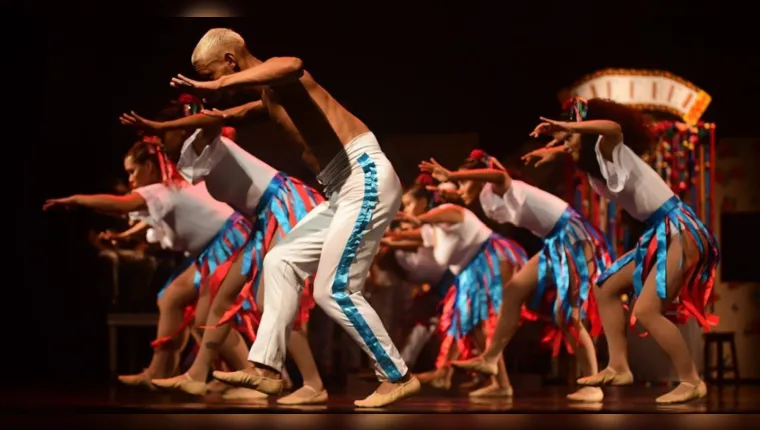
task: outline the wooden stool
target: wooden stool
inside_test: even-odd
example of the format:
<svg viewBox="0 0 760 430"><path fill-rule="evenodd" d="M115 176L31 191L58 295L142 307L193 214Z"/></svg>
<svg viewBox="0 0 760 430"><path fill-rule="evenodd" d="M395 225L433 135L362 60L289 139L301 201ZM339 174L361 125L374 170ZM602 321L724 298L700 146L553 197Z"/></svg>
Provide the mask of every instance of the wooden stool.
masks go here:
<svg viewBox="0 0 760 430"><path fill-rule="evenodd" d="M733 377L730 382L738 383L740 379L737 361L738 357L736 352L735 337L735 332L715 332L704 334L704 376L705 382L713 382L719 384L725 383L725 372L733 372ZM730 349L730 365L726 366L724 362L723 347L726 342ZM710 345L715 345L717 351L715 359L716 364L711 366L710 353ZM713 372L716 372L716 378L713 378Z"/></svg>

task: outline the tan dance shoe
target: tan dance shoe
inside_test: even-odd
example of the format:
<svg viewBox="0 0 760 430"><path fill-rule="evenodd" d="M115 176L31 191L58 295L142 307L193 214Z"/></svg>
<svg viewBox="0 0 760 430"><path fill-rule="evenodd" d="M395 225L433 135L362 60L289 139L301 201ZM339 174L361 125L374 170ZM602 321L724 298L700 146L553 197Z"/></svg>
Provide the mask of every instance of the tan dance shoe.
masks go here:
<svg viewBox="0 0 760 430"><path fill-rule="evenodd" d="M207 390L207 385L205 381L198 381L192 380L186 373L172 378L162 379L152 379L152 384L158 388L184 392L188 394L197 395L201 396L206 394Z"/></svg>
<svg viewBox="0 0 760 430"><path fill-rule="evenodd" d="M270 378L263 375L259 370L254 368L250 371L238 371L230 372L214 371L212 374L214 378L236 387L240 387L252 389L270 395L279 395L283 387L283 383L281 379Z"/></svg>
<svg viewBox="0 0 760 430"><path fill-rule="evenodd" d="M419 381L416 377L412 377L410 380L402 384L392 391L385 394L381 394L376 391L366 398L362 400L358 400L354 402L354 406L362 408L379 408L387 406L391 404L412 396L421 390L421 385Z"/></svg>
<svg viewBox="0 0 760 430"><path fill-rule="evenodd" d="M462 360L452 361L451 364L454 367L465 370L474 371L486 375L495 376L498 372L498 367L497 363L491 363L487 362L480 357L478 357L468 360Z"/></svg>
<svg viewBox="0 0 760 430"><path fill-rule="evenodd" d="M513 388L510 386L506 388L501 388L497 385L489 385L473 391L468 394L469 398L509 398L513 397Z"/></svg>
<svg viewBox="0 0 760 430"><path fill-rule="evenodd" d="M140 387L147 388L151 390L156 390L156 388L151 382L151 378L150 374L145 371L141 372L142 373L131 375L118 375L118 381L125 385L133 387Z"/></svg>
<svg viewBox="0 0 760 430"><path fill-rule="evenodd" d="M327 403L328 399L328 392L324 389L318 391L308 386L304 386L289 395L276 400L276 402L281 405L315 405Z"/></svg>
<svg viewBox="0 0 760 430"><path fill-rule="evenodd" d="M700 399L706 397L707 393L707 388L704 382L700 381L700 383L696 385L684 382L682 382L675 389L668 393L657 398L655 403L662 404L673 404L684 403Z"/></svg>
<svg viewBox="0 0 760 430"><path fill-rule="evenodd" d="M583 377L578 379L577 382L579 385L590 386L598 386L607 385L614 386L631 385L633 382L633 376L631 372L619 373L610 368L605 368L604 370L594 375Z"/></svg>
<svg viewBox="0 0 760 430"><path fill-rule="evenodd" d="M251 389L247 388L237 387L233 387L226 390L222 395L223 400L244 401L260 401L265 400L269 397L267 394Z"/></svg>
<svg viewBox="0 0 760 430"><path fill-rule="evenodd" d="M604 398L604 394L601 388L597 387L587 386L589 387L584 387L577 391L566 396L569 401L575 402L596 403L600 403Z"/></svg>

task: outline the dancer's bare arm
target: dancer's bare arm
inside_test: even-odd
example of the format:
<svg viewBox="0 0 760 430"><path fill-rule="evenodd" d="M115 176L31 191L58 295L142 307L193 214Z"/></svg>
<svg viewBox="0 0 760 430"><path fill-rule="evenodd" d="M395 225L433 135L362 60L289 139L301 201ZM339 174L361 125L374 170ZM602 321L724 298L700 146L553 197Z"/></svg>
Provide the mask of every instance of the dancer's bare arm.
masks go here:
<svg viewBox="0 0 760 430"><path fill-rule="evenodd" d="M172 78L171 85L180 88L192 88L200 90L214 91L237 86L260 86L264 85L271 86L286 84L298 80L303 74L303 62L298 57L273 57L258 65L236 73L223 76L217 80L209 81L195 81L182 75Z"/></svg>
<svg viewBox="0 0 760 430"><path fill-rule="evenodd" d="M599 143L600 151L605 159L612 162L612 151L623 139L622 129L620 125L614 121L604 120L593 120L577 122L572 122L556 121L542 117L540 118L542 123L537 126L531 134L531 136L536 137L541 134L548 135L552 135L558 132L563 132L600 135L602 138Z"/></svg>
<svg viewBox="0 0 760 430"><path fill-rule="evenodd" d="M441 206L437 207L417 217L408 218L408 220L418 225L425 224L437 224L441 223L446 224L456 224L462 222L464 219L464 208L451 204Z"/></svg>
<svg viewBox="0 0 760 430"><path fill-rule="evenodd" d="M43 206L43 210L48 210L58 208L65 209L80 206L103 212L119 214L127 214L131 212L141 210L146 208L146 201L142 196L136 193L132 193L122 196L104 194L92 195L75 195L68 197L57 199L48 199Z"/></svg>
<svg viewBox="0 0 760 430"><path fill-rule="evenodd" d="M400 239L395 239L388 237L386 237L381 240L381 244L395 250L415 251L419 248L423 246L422 240Z"/></svg>

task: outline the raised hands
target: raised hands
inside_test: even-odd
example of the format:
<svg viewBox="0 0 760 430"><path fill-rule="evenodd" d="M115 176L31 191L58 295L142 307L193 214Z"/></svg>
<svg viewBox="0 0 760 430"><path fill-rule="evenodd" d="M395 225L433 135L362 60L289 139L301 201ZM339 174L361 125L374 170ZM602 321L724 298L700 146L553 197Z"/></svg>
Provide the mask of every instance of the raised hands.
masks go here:
<svg viewBox="0 0 760 430"><path fill-rule="evenodd" d="M451 172L438 163L434 158L431 158L430 161L422 161L419 165L420 170L424 172L430 173L434 178L440 182L446 182L450 180Z"/></svg>
<svg viewBox="0 0 760 430"><path fill-rule="evenodd" d="M200 93L208 93L216 91L220 89L220 84L218 80L206 81L198 81L190 79L178 73L177 77L171 78L170 84L172 87L184 90L194 91Z"/></svg>
<svg viewBox="0 0 760 430"><path fill-rule="evenodd" d="M125 113L121 115L119 119L122 125L127 126L133 127L139 129L149 131L157 131L161 129L162 123L157 121L148 120L140 116L133 111L132 110L129 114Z"/></svg>
<svg viewBox="0 0 760 430"><path fill-rule="evenodd" d="M415 226L420 226L421 224L420 220L416 217L412 215L407 214L403 212L399 212L394 219L398 221L402 221L407 222Z"/></svg>
<svg viewBox="0 0 760 430"><path fill-rule="evenodd" d="M571 123L561 121L557 121L549 119L543 117L539 117L542 122L530 133L530 137L537 138L542 135L546 135L553 136L558 133L568 133L572 132ZM552 146L557 143L551 143L551 147ZM554 139L558 142L560 140Z"/></svg>
<svg viewBox="0 0 760 430"><path fill-rule="evenodd" d="M555 147L553 148L540 148L526 154L521 157L525 164L526 165L533 163L535 167L542 165L555 159L559 153L563 152L562 147Z"/></svg>
<svg viewBox="0 0 760 430"><path fill-rule="evenodd" d="M42 207L43 211L47 211L55 209L63 209L67 210L72 208L78 205L77 196L70 196L62 198L54 199L49 199L44 203Z"/></svg>

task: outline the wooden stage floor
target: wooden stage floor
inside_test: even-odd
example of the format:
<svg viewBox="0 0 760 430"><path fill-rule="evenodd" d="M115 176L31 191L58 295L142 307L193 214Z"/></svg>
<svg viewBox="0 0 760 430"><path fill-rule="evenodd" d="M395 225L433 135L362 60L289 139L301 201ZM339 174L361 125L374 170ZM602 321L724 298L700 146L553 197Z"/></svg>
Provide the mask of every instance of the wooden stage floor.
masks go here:
<svg viewBox="0 0 760 430"><path fill-rule="evenodd" d="M146 391L114 386L100 389L91 389L56 386L47 390L0 388L0 411L3 415L1 428L21 428L13 424L35 427L68 424L81 428L96 428L112 430L123 428L181 427L185 430L200 428L289 428L340 427L373 428L429 426L467 430L484 427L505 429L537 425L542 428L575 428L592 424L593 428L644 427L654 426L669 430L682 427L692 430L737 428L760 422L757 418L746 415L727 416L723 414L760 412L760 386L710 387L708 399L697 403L666 407L655 405L654 398L666 391L667 387L613 387L605 389L606 397L602 404L574 404L565 400L564 396L570 389L566 387L546 387L539 389L518 391L513 401L497 400L472 400L465 396L443 395L439 392L426 389L420 395L383 410L354 409L352 401L369 393L335 394L325 406L290 407L280 406L273 401L254 403L238 403L226 401L217 396L208 396L200 399L185 395ZM467 420L465 414L490 414ZM584 414L568 418L557 414Z"/></svg>

